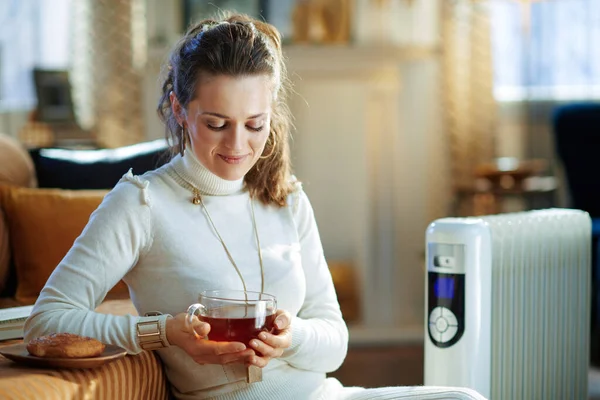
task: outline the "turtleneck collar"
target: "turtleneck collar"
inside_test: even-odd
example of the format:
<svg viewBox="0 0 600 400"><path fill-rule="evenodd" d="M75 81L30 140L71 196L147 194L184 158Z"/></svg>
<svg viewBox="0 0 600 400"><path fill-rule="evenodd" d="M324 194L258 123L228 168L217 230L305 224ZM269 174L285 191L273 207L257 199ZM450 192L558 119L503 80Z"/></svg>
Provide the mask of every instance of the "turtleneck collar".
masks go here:
<svg viewBox="0 0 600 400"><path fill-rule="evenodd" d="M172 165L175 170L174 178L177 181L185 180L185 182L178 182L186 186L190 184L199 190L202 194L220 196L233 194L241 191L244 186L244 178L233 181L223 179L214 174L205 167L201 163L191 150L185 150L183 156L178 155L173 161Z"/></svg>

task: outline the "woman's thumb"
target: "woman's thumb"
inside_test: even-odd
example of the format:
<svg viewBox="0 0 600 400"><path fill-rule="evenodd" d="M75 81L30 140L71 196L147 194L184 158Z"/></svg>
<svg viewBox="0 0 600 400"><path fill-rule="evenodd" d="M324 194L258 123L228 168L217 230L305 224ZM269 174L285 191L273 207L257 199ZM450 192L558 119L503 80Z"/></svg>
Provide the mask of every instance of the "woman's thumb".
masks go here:
<svg viewBox="0 0 600 400"><path fill-rule="evenodd" d="M210 330L210 326L209 324L199 320L197 316L193 316L190 324L187 314L183 313L182 316L183 321L182 331L187 332L185 333L190 333L197 337L203 337L207 336Z"/></svg>
<svg viewBox="0 0 600 400"><path fill-rule="evenodd" d="M207 336L210 331L211 328L209 324L200 320L196 318L193 322L192 325L193 332L198 336L203 338Z"/></svg>

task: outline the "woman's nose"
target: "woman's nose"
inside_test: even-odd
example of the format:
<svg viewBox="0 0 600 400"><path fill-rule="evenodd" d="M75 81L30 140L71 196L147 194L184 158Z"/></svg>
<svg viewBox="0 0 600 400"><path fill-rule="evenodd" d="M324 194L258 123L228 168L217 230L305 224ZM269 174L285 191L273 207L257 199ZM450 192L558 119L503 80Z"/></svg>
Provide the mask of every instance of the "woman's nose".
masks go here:
<svg viewBox="0 0 600 400"><path fill-rule="evenodd" d="M229 133L225 138L226 141L225 146L232 150L239 151L244 148L244 142L246 139L246 133L244 128L236 125Z"/></svg>

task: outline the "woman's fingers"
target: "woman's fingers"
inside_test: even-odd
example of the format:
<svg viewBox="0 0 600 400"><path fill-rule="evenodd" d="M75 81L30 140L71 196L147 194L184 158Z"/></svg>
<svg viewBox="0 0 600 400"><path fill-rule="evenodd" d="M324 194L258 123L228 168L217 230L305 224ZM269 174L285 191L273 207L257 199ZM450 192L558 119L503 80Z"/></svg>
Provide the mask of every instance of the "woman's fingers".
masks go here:
<svg viewBox="0 0 600 400"><path fill-rule="evenodd" d="M197 347L192 351L194 360L201 364L219 364L242 363L246 363L251 357L255 355L255 351L250 348L246 348L242 343L232 342L217 342L205 340L201 340Z"/></svg>
<svg viewBox="0 0 600 400"><path fill-rule="evenodd" d="M238 342L218 342L207 340L203 340L202 346L202 350L204 350L204 354L219 356L225 355L227 354L243 352L246 348L245 344Z"/></svg>
<svg viewBox="0 0 600 400"><path fill-rule="evenodd" d="M222 355L217 357L219 362L214 362L219 364L246 363L255 355L255 351L251 349L247 349L243 351L236 353L230 353Z"/></svg>
<svg viewBox="0 0 600 400"><path fill-rule="evenodd" d="M202 338L206 337L209 333L211 328L209 324L198 320L197 323L195 320L192 326L192 333L197 337Z"/></svg>
<svg viewBox="0 0 600 400"><path fill-rule="evenodd" d="M258 339L254 339L250 341L250 347L255 350L257 354L249 359L248 365L255 365L262 368L266 366L271 359L281 357L285 348L291 347L291 338L292 336L290 327L291 319L291 315L286 311L282 310L278 310L277 315L275 320L276 334L272 334L267 332L261 332Z"/></svg>
<svg viewBox="0 0 600 400"><path fill-rule="evenodd" d="M250 346L259 354L270 358L274 358L278 357L282 354L283 350L281 349L275 348L264 342L259 340L254 339L250 342Z"/></svg>
<svg viewBox="0 0 600 400"><path fill-rule="evenodd" d="M281 334L275 335L265 332L259 333L259 339L265 344L273 348L283 349L288 348L291 344L291 332L287 331L283 331Z"/></svg>
<svg viewBox="0 0 600 400"><path fill-rule="evenodd" d="M253 365L262 368L266 367L269 362L271 358L266 356L261 357L256 355L250 357L248 362L246 362L246 366Z"/></svg>
<svg viewBox="0 0 600 400"><path fill-rule="evenodd" d="M288 328L291 322L291 315L287 311L279 309L276 313L276 317L274 322L276 329L280 331L285 329Z"/></svg>
<svg viewBox="0 0 600 400"><path fill-rule="evenodd" d="M214 364L245 363L256 354L252 348L248 348L244 343L238 342L217 342L206 339L207 336L211 329L210 325L201 321L196 317L192 318L189 324L186 313L181 313L167 320L167 338L171 345L176 345L182 349L195 361L200 364Z"/></svg>
<svg viewBox="0 0 600 400"><path fill-rule="evenodd" d="M210 331L211 326L207 323L202 321L196 316L193 316L191 326L187 321L187 315L183 314L182 318L184 323L180 326L182 326L181 330L194 336L202 338L207 336Z"/></svg>
<svg viewBox="0 0 600 400"><path fill-rule="evenodd" d="M182 348L199 364L220 364L243 363L247 365L254 365L262 368L266 366L271 359L281 357L285 348L288 348L291 344L292 333L290 325L292 321L291 315L287 311L277 310L274 333L261 332L258 339L253 339L248 348L245 344L238 342L217 342L206 339L212 327L207 323L203 322L194 316L189 323L185 313L179 314L172 319L168 320L168 337L171 344L175 344Z"/></svg>

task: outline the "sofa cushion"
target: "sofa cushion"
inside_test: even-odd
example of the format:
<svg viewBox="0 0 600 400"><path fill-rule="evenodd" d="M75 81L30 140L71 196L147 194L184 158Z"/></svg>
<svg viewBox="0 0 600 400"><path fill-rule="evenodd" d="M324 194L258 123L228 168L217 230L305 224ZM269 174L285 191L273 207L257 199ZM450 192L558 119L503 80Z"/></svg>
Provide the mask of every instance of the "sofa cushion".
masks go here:
<svg viewBox="0 0 600 400"><path fill-rule="evenodd" d="M34 164L32 159L22 144L15 139L5 134L0 133L0 183L26 187L36 187L36 178L34 168Z"/></svg>
<svg viewBox="0 0 600 400"><path fill-rule="evenodd" d="M0 184L7 184L28 187L34 187L36 184L36 180L33 162L27 150L15 139L5 134L0 133ZM8 227L4 217L4 214L0 206L0 293L4 293L5 289L9 283L10 275L10 257L8 233Z"/></svg>
<svg viewBox="0 0 600 400"><path fill-rule="evenodd" d="M9 237L13 259L16 271L16 292L15 297L20 303L31 304L35 301L50 275L68 251L87 223L92 212L98 207L107 191L73 191L54 189L42 189L22 188L11 186L0 186L0 205L5 212L9 230ZM129 291L122 281L108 293L112 296L116 295L120 297Z"/></svg>
<svg viewBox="0 0 600 400"><path fill-rule="evenodd" d="M15 307L23 306L28 304L23 304L18 301L12 297L0 297L0 309Z"/></svg>
<svg viewBox="0 0 600 400"><path fill-rule="evenodd" d="M120 179L129 169L133 169L134 173L141 174L159 167L167 161L166 153L168 149L167 142L163 140L157 140L114 149L83 150L65 149L33 149L29 151L34 162L39 188L81 189L112 189Z"/></svg>
<svg viewBox="0 0 600 400"><path fill-rule="evenodd" d="M0 293L3 291L7 283L9 277L10 255L10 250L8 234L9 234L8 227L2 208L0 206Z"/></svg>

